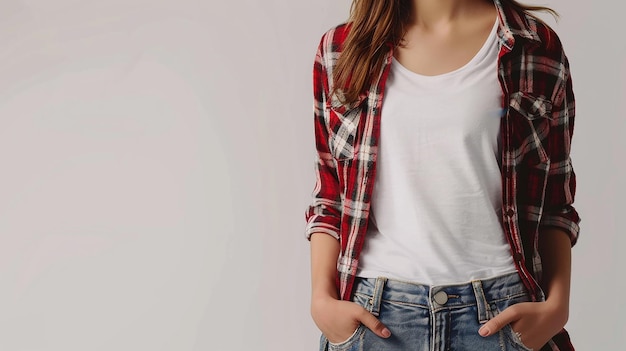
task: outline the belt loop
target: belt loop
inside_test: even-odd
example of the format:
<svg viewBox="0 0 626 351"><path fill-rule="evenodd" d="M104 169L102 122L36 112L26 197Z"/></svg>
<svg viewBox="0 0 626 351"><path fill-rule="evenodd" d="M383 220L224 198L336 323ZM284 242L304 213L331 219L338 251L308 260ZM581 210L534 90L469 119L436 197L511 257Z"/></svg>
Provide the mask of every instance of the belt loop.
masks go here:
<svg viewBox="0 0 626 351"><path fill-rule="evenodd" d="M491 308L487 302L482 285L481 280L476 280L471 282L472 283L477 305L477 309L478 315L477 315L479 323L484 323L488 321L490 317Z"/></svg>
<svg viewBox="0 0 626 351"><path fill-rule="evenodd" d="M374 290L372 298L371 309L371 313L376 316L380 315L379 314L380 308L383 292L384 287L387 281L387 278L382 276L376 278Z"/></svg>

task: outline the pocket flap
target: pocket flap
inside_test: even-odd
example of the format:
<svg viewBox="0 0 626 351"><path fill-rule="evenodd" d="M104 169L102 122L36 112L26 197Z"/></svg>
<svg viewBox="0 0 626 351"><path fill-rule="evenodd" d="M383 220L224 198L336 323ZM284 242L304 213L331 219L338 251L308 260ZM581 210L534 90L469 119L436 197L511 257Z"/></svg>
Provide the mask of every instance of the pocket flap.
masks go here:
<svg viewBox="0 0 626 351"><path fill-rule="evenodd" d="M509 107L515 110L529 119L543 118L552 119L552 102L544 97L534 95L531 93L519 91L510 95Z"/></svg>
<svg viewBox="0 0 626 351"><path fill-rule="evenodd" d="M354 157L357 128L360 120L361 111L357 109L344 110L343 114L336 110L331 108L329 112L329 120L328 124L330 129L329 142L330 151L334 158L339 159L349 159Z"/></svg>

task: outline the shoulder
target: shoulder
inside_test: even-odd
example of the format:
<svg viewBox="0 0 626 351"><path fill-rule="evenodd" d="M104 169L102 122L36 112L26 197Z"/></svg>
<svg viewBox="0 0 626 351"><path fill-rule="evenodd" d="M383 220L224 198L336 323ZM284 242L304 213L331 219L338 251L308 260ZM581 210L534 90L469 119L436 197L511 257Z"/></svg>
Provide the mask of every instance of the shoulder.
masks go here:
<svg viewBox="0 0 626 351"><path fill-rule="evenodd" d="M531 70L538 78L545 74L545 79L552 79L559 83L567 79L569 75L569 62L564 49L561 39L554 29L544 21L532 14L520 10L515 12L508 13L512 33L515 38L515 45L519 49L514 51L519 54L511 57L514 60L519 60L520 69Z"/></svg>
<svg viewBox="0 0 626 351"><path fill-rule="evenodd" d="M323 56L327 56L340 53L344 42L348 35L350 27L350 22L345 22L332 27L324 32L320 40L318 51Z"/></svg>
<svg viewBox="0 0 626 351"><path fill-rule="evenodd" d="M523 14L526 24L527 36L521 41L524 48L523 53L519 58L522 62L519 67L527 72L522 76L527 77L532 76L532 79L523 84L526 86L532 86L532 91L536 94L538 93L549 99L555 105L560 105L564 98L568 84L571 84L571 78L569 61L564 49L561 39L557 33L552 27L542 20L528 13Z"/></svg>
<svg viewBox="0 0 626 351"><path fill-rule="evenodd" d="M523 13L527 24L527 29L532 35L538 39L538 44L533 52L534 54L560 60L564 59L564 54L563 45L561 39L557 33L552 27L542 20L528 13Z"/></svg>

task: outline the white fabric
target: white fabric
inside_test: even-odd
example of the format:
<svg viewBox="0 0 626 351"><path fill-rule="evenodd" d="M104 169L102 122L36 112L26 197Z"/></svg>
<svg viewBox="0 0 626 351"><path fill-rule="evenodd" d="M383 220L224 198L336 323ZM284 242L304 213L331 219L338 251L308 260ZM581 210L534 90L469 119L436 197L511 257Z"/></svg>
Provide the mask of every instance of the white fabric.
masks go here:
<svg viewBox="0 0 626 351"><path fill-rule="evenodd" d="M381 131L376 178L372 197L370 221L356 276L364 277L384 276L435 285L455 283L487 278L516 271L500 222L501 192L501 176L497 161L497 141L500 123L502 91L497 78L497 57L496 22L490 35L478 53L464 66L451 72L435 76L423 76L410 71L394 60L391 67L382 108Z"/></svg>

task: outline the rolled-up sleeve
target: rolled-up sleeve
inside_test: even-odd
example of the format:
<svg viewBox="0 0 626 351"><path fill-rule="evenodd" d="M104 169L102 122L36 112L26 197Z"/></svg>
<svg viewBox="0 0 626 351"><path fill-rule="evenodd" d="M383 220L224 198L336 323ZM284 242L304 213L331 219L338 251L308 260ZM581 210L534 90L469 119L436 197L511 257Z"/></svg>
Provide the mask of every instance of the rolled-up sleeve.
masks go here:
<svg viewBox="0 0 626 351"><path fill-rule="evenodd" d="M328 99L328 77L323 54L327 33L322 38L316 54L313 70L314 114L314 126L316 150L316 156L314 162L314 170L316 177L316 182L312 194L312 201L305 211L306 226L305 235L309 241L313 233L324 233L339 239L339 231L341 219L341 204L340 189L335 161L329 150L329 135L325 117L326 103Z"/></svg>

